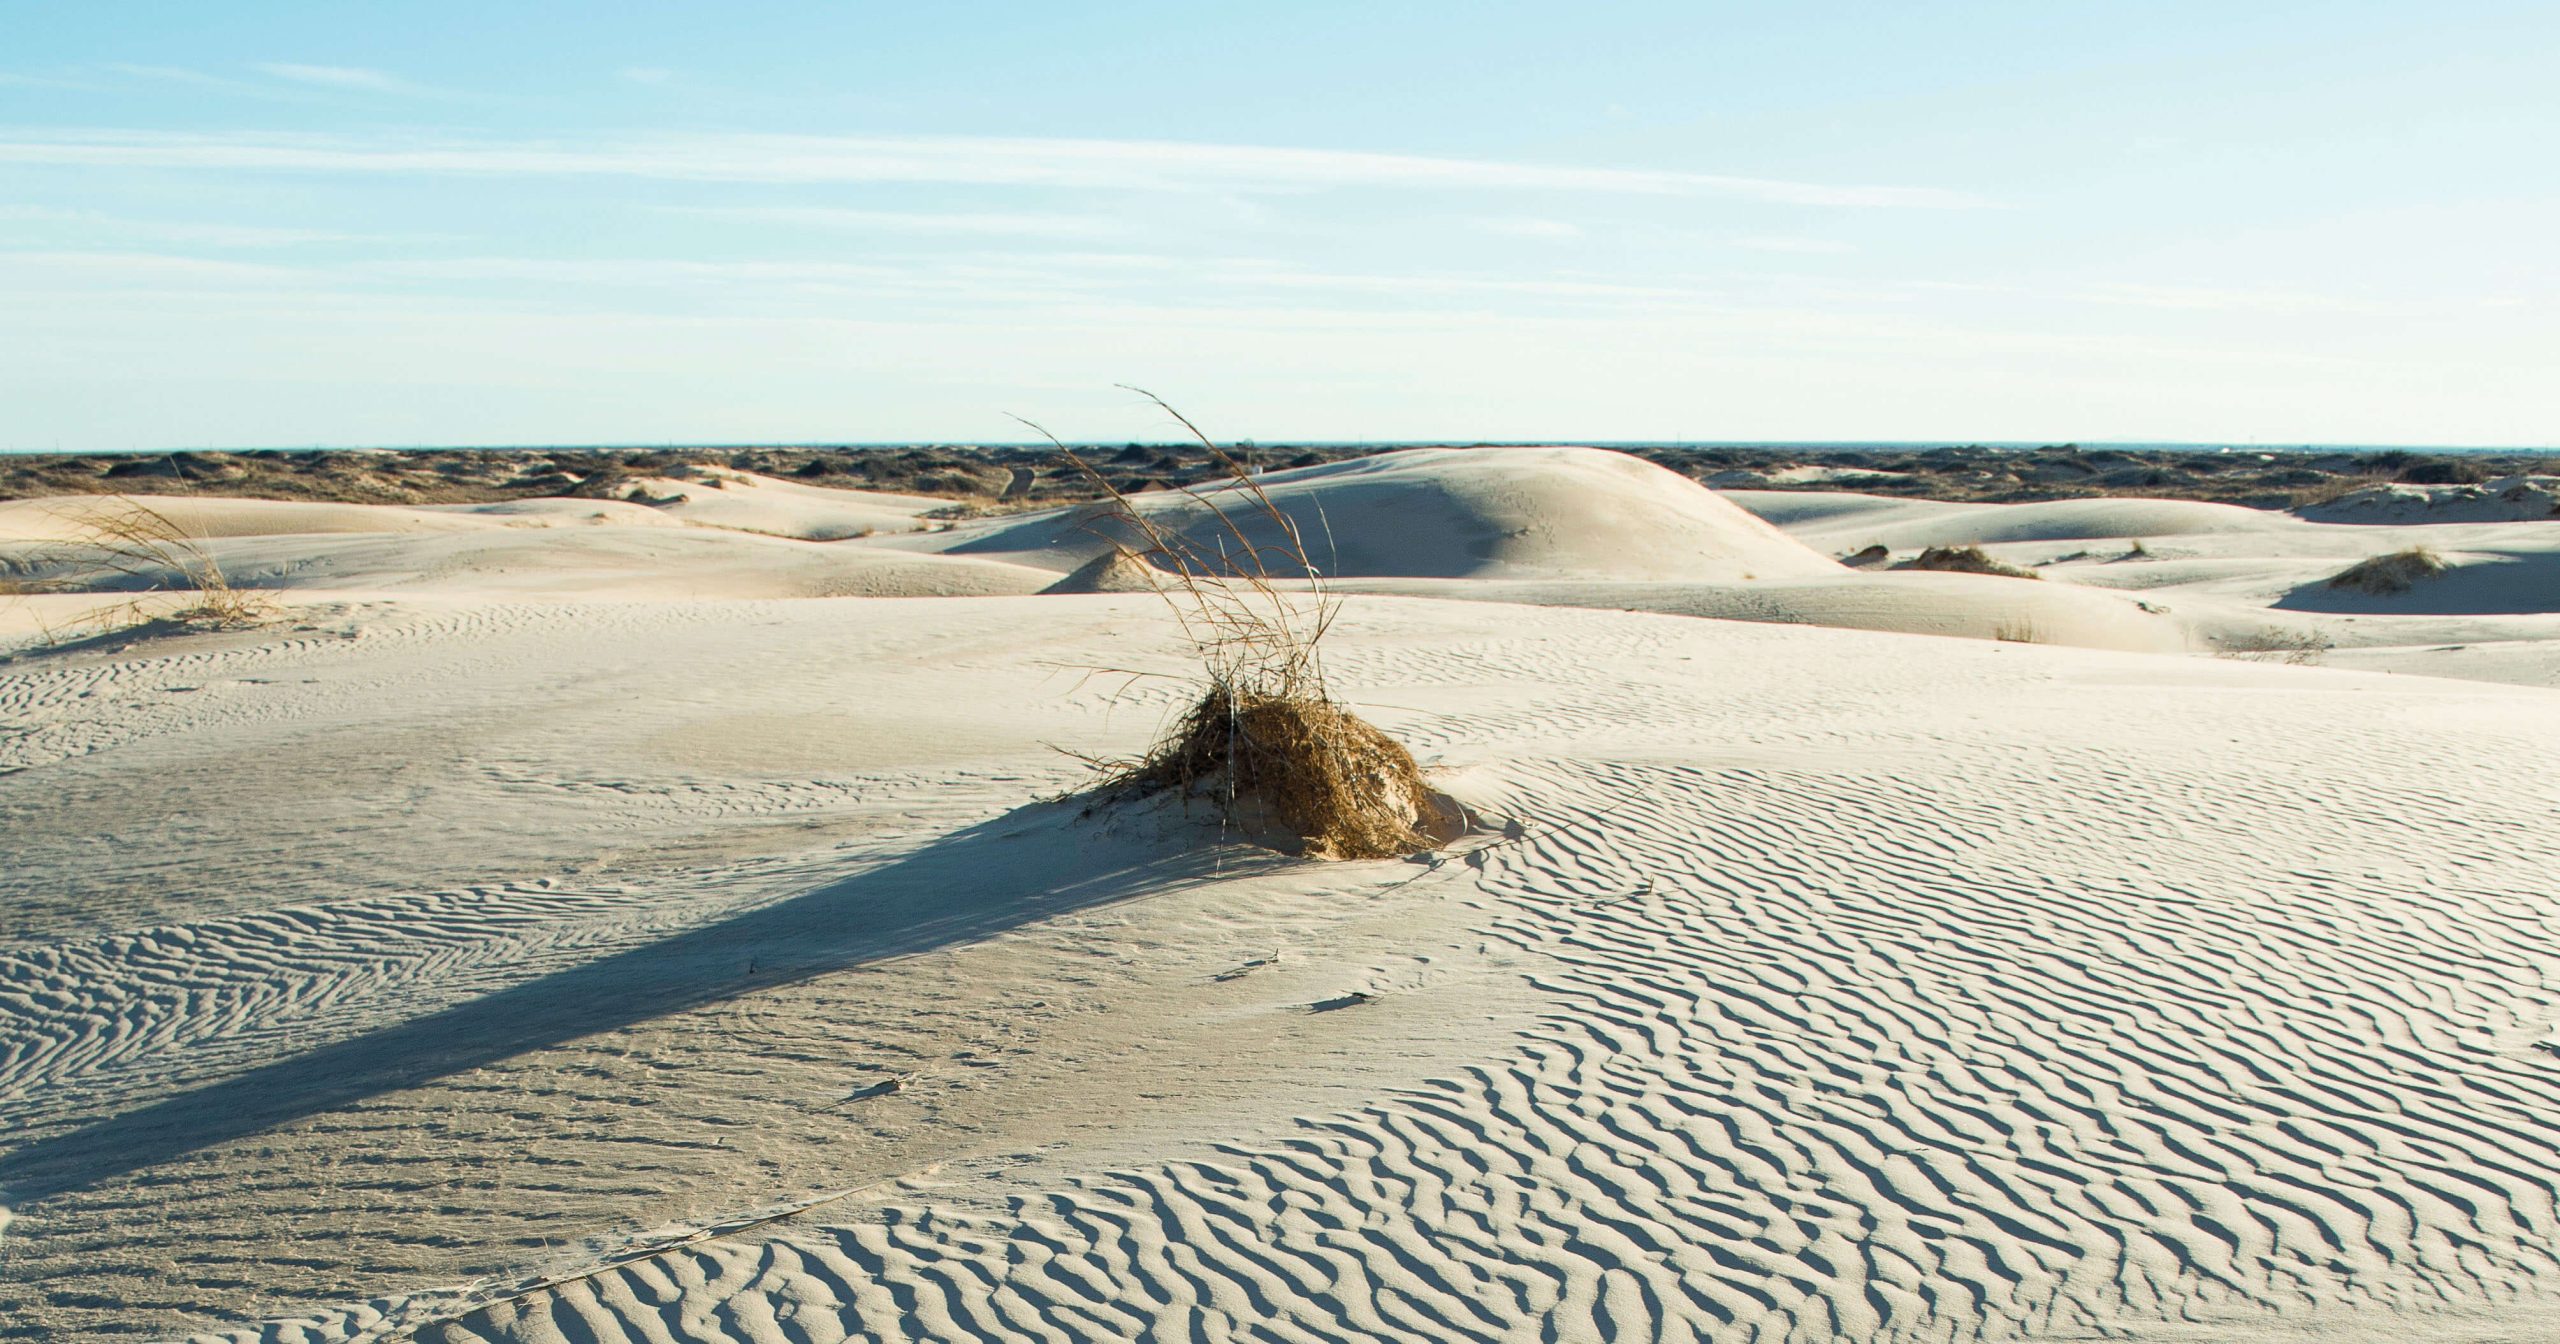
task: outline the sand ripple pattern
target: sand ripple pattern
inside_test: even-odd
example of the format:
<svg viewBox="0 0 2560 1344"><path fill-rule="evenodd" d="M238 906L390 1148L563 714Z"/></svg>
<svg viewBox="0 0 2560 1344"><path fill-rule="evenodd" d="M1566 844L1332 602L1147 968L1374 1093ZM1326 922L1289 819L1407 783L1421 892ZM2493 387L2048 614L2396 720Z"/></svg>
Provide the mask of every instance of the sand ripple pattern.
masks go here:
<svg viewBox="0 0 2560 1344"><path fill-rule="evenodd" d="M1891 778L1592 761L1509 766L1500 785L1528 833L1437 879L1489 903L1495 935L1525 951L1552 1009L1510 1058L1282 1135L1078 1180L899 1194L775 1237L705 1242L425 1330L434 1341L792 1340L1966 1340L2323 1311L2548 1308L2560 1225L2560 1059L2533 1044L2560 1005L2560 842L2527 783L2509 802L2436 788L2422 749L2395 778L2304 776L2283 760L2127 764L2123 754L2060 751L2005 757L1966 777ZM346 1318L269 1331L273 1340L342 1338L362 1327Z"/></svg>

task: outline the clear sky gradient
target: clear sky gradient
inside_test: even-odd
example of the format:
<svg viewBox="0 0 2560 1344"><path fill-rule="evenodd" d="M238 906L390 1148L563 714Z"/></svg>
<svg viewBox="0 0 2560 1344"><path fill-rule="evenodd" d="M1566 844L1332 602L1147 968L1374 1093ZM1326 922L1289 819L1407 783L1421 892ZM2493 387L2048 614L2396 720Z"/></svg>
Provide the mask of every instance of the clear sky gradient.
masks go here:
<svg viewBox="0 0 2560 1344"><path fill-rule="evenodd" d="M1162 422L1110 384L1146 383L1224 436L1264 438L2177 440L2552 445L2560 432L2560 3L2150 3L1002 4L44 3L4 0L0 49L0 449L554 442L1013 440L1015 411L1077 439L1161 438Z"/></svg>

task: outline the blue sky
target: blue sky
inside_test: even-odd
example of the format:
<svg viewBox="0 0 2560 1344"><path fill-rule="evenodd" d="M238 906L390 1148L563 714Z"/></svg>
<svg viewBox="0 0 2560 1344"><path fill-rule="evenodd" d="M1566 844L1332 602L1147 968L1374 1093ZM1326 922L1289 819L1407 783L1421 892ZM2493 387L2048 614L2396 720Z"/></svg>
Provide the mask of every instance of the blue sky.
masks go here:
<svg viewBox="0 0 2560 1344"><path fill-rule="evenodd" d="M0 449L339 444L1017 439L1016 411L1080 440L1162 436L1162 422L1111 384L1148 384L1224 436L1264 438L2197 440L2549 444L2560 441L2560 4L1063 4L0 3Z"/></svg>

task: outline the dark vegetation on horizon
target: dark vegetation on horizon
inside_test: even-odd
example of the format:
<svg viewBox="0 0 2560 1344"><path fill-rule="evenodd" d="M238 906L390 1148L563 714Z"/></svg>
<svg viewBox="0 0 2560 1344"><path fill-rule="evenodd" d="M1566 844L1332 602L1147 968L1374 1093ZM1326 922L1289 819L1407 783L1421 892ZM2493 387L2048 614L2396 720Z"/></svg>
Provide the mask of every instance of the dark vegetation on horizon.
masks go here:
<svg viewBox="0 0 2560 1344"><path fill-rule="evenodd" d="M950 446L905 448L704 446L660 449L450 449L0 455L0 499L73 494L199 494L391 504L475 503L548 496L626 498L638 478L679 475L694 464L713 464L825 486L948 497L957 515L1105 498L1105 488L1056 448ZM2466 484L2520 474L2560 474L2560 452L2435 456L2399 450L2333 454L2056 447L2027 450L1951 447L1896 450L1777 447L1655 447L1631 452L1711 486L1855 491L1938 500L2012 502L2076 497L2136 495L2226 502L2261 508L2292 508L2377 483ZM1216 482L1227 472L1197 443L1134 444L1080 451L1109 489L1123 494ZM1392 450L1387 447L1261 445L1237 450L1255 470L1300 467ZM1825 480L1771 480L1772 475L1799 466L1856 474Z"/></svg>

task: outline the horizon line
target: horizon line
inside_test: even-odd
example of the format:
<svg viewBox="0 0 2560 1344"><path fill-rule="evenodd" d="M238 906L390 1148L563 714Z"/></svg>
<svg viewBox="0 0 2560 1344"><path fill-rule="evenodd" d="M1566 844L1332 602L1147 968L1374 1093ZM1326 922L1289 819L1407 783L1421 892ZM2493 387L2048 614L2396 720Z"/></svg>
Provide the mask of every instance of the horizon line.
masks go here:
<svg viewBox="0 0 2560 1344"><path fill-rule="evenodd" d="M1913 439L1612 439L1316 438L1234 439L1221 448L1509 448L1573 446L1599 448L1911 450L2187 449L2271 453L2416 451L2483 454L2560 455L2560 442L2536 445L2385 442L2102 439L1971 439L1952 437ZM610 452L1051 449L1051 442L986 439L895 439L881 440L576 442L253 445L188 444L179 446L118 448L0 447L0 456L146 456L185 453L281 454L312 453L502 452ZM1172 436L1161 440L1127 438L1062 440L1068 448L1183 445L1193 441Z"/></svg>

